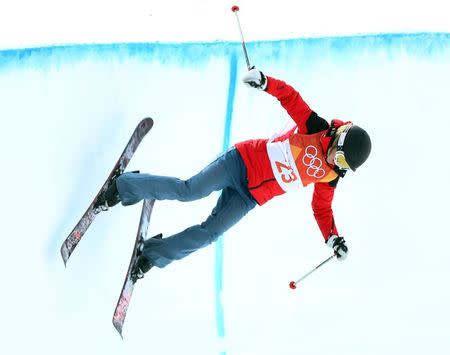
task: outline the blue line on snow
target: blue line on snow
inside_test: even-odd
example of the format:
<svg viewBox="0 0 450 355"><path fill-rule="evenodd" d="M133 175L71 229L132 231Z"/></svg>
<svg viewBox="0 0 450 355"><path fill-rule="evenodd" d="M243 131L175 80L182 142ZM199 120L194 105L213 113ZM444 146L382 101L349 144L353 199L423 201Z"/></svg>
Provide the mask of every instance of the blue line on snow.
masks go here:
<svg viewBox="0 0 450 355"><path fill-rule="evenodd" d="M236 42L216 41L212 42L164 43L127 43L93 44L50 45L46 47L24 48L14 49L0 49L0 72L11 69L32 67L40 70L59 65L84 61L86 58L103 60L109 58L120 60L124 58L144 58L149 62L160 62L166 64L189 66L199 66L207 61L212 57L226 56L232 50L240 50L240 43ZM259 50L264 50L265 55L285 57L284 51L292 52L292 50L307 52L309 57L314 57L318 54L313 51L321 53L325 50L330 51L371 51L379 49L383 49L408 51L417 56L427 56L440 53L448 49L450 41L450 33L428 32L421 33L391 33L358 35L334 37L297 38L293 39L247 42L248 48L253 54Z"/></svg>
<svg viewBox="0 0 450 355"><path fill-rule="evenodd" d="M225 336L224 311L221 297L223 286L223 235L216 241L215 252L215 287L216 309L216 320L218 336L223 339ZM228 95L226 113L223 141L223 150L226 150L230 146L231 127L234 101L236 89L237 63L237 58L235 53L233 52L230 59L230 71ZM225 355L227 350L223 349L220 355Z"/></svg>

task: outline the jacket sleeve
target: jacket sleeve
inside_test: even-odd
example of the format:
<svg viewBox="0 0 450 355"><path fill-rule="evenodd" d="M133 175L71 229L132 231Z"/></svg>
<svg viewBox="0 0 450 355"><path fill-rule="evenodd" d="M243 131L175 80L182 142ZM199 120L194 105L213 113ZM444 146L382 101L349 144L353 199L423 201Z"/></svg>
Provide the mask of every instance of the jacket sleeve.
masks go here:
<svg viewBox="0 0 450 355"><path fill-rule="evenodd" d="M319 132L328 129L329 125L327 121L319 116L313 111L311 109L298 92L291 86L280 80L267 76L267 83L266 92L277 98L282 106L294 121L299 129L299 133L308 134Z"/></svg>
<svg viewBox="0 0 450 355"><path fill-rule="evenodd" d="M311 203L314 215L320 229L325 240L329 240L328 239L331 234L339 235L334 221L332 206L332 202L334 197L335 188L337 183L338 178L330 183L315 183L313 195Z"/></svg>
<svg viewBox="0 0 450 355"><path fill-rule="evenodd" d="M297 125L301 133L307 133L306 123L312 112L312 111L297 91L291 86L280 80L267 76L267 86L265 90L270 94L278 99L280 103Z"/></svg>

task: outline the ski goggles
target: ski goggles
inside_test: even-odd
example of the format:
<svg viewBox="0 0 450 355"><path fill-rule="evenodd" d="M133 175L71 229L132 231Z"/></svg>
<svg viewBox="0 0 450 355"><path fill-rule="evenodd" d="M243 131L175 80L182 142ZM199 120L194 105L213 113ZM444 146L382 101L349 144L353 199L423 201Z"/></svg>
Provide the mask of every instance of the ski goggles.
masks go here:
<svg viewBox="0 0 450 355"><path fill-rule="evenodd" d="M343 170L347 170L351 168L345 158L345 154L343 148L346 136L349 130L352 126L352 124L349 124L339 136L336 151L334 158L334 164L339 168Z"/></svg>

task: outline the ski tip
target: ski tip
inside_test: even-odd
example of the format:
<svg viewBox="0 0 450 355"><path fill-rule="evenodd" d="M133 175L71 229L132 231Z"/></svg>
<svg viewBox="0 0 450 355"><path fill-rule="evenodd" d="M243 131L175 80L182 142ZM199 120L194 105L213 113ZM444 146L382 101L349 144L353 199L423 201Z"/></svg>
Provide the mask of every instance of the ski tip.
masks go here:
<svg viewBox="0 0 450 355"><path fill-rule="evenodd" d="M153 118L149 117L146 117L142 119L141 122L141 123L145 123L144 122L150 126L150 128L153 126L154 122Z"/></svg>

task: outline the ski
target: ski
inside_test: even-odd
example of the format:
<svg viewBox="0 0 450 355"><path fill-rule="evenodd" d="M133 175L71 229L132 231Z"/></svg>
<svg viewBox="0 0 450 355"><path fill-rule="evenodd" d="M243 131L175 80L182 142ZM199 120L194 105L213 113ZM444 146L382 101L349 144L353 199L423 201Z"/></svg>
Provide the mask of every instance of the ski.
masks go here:
<svg viewBox="0 0 450 355"><path fill-rule="evenodd" d="M136 281L132 276L132 271L137 259L141 247L146 237L149 223L155 200L144 200L140 221L134 246L127 273L125 279L113 316L113 324L123 339L122 332L123 326Z"/></svg>
<svg viewBox="0 0 450 355"><path fill-rule="evenodd" d="M94 220L99 211L94 211L94 205L99 197L108 187L113 179L123 173L136 150L142 140L152 127L154 122L152 118L143 118L137 126L119 158L113 168L110 174L89 206L84 214L71 232L63 242L60 250L65 266L69 258L87 230Z"/></svg>

